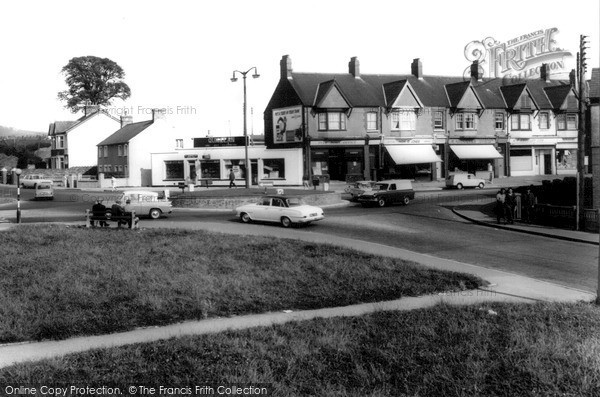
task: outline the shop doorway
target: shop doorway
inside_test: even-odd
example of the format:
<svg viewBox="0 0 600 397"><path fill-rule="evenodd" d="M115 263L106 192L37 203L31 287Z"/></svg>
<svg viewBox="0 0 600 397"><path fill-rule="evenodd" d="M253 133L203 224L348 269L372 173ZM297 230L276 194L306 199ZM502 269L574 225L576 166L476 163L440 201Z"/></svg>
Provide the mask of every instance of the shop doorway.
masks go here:
<svg viewBox="0 0 600 397"><path fill-rule="evenodd" d="M345 180L345 170L344 149L329 149L329 171L331 180Z"/></svg>

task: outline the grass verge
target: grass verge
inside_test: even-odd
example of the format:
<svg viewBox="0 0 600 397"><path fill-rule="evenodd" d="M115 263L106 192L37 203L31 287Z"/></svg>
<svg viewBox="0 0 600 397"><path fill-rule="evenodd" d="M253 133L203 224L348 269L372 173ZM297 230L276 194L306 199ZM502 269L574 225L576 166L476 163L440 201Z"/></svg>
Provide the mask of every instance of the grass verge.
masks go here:
<svg viewBox="0 0 600 397"><path fill-rule="evenodd" d="M340 306L363 302L373 302L446 291L476 288L483 281L470 275L433 270L399 260L375 256L329 245L260 237L235 236L196 231L155 229L145 230L90 229L60 226L23 226L3 235L3 254L0 258L0 271L4 276L0 281L0 342L65 338L77 335L103 334L146 326L160 325L187 320L290 309L295 310Z"/></svg>
<svg viewBox="0 0 600 397"><path fill-rule="evenodd" d="M315 320L213 335L176 339L115 349L100 350L32 364L20 364L0 371L0 384L55 383L102 385L108 383L123 386L135 379L136 384L175 386L211 384L264 384L278 396L526 396L600 396L600 308L587 304L493 304L462 307L441 305L434 308L407 312L382 312L362 317Z"/></svg>

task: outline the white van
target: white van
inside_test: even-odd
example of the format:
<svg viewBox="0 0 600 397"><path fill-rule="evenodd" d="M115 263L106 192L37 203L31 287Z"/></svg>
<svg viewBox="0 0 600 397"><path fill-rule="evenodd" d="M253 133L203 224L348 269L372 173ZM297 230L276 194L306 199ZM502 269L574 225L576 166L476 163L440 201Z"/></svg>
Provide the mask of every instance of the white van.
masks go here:
<svg viewBox="0 0 600 397"><path fill-rule="evenodd" d="M37 200L53 200L54 197L53 182L48 180L40 180L35 186L35 193L34 198Z"/></svg>
<svg viewBox="0 0 600 397"><path fill-rule="evenodd" d="M474 174L466 173L458 173L456 174L448 175L446 179L446 187L453 188L462 189L465 187L475 187L484 188L485 184L485 179L477 178Z"/></svg>

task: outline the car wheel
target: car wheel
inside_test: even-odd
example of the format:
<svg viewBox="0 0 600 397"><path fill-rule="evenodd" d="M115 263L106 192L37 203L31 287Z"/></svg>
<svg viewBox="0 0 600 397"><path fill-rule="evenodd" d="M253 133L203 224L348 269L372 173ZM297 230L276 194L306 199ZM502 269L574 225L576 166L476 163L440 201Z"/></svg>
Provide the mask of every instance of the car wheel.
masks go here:
<svg viewBox="0 0 600 397"><path fill-rule="evenodd" d="M462 183L458 183L456 186L457 189L462 190L463 188L463 187Z"/></svg>
<svg viewBox="0 0 600 397"><path fill-rule="evenodd" d="M250 216L246 213L242 213L241 215L240 213L240 220L244 223L250 223L251 221L251 220Z"/></svg>
<svg viewBox="0 0 600 397"><path fill-rule="evenodd" d="M478 187L481 189L485 188L484 187L484 183L482 182L480 183L479 183Z"/></svg>
<svg viewBox="0 0 600 397"><path fill-rule="evenodd" d="M162 215L162 211L159 209L155 208L150 210L149 215L151 219L158 219Z"/></svg>
<svg viewBox="0 0 600 397"><path fill-rule="evenodd" d="M383 198L379 198L377 202L378 206L381 207L385 207L386 205L387 204L385 199Z"/></svg>
<svg viewBox="0 0 600 397"><path fill-rule="evenodd" d="M281 223L283 227L288 228L292 225L292 224L291 220L287 217L282 217L281 219Z"/></svg>
<svg viewBox="0 0 600 397"><path fill-rule="evenodd" d="M404 196L402 201L404 205L408 205L410 201L410 198L408 196Z"/></svg>

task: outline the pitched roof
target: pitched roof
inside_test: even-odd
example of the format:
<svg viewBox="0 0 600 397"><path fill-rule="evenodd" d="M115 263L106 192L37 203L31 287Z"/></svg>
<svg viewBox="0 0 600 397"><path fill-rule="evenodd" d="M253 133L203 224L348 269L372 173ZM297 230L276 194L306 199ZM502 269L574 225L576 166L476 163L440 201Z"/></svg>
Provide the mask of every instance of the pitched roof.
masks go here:
<svg viewBox="0 0 600 397"><path fill-rule="evenodd" d="M83 116L78 119L73 121L55 121L54 123L50 123L49 128L48 135L53 135L58 134L65 133L69 131L76 126L90 119L95 116L100 114L104 114L115 121L120 122L120 120L116 118L109 113L103 109L100 109Z"/></svg>
<svg viewBox="0 0 600 397"><path fill-rule="evenodd" d="M466 81L450 84L446 84L444 87L447 93L449 102L451 108L457 108L464 96L467 91L471 86L471 81Z"/></svg>
<svg viewBox="0 0 600 397"><path fill-rule="evenodd" d="M516 84L508 86L504 86L499 89L505 101L507 107L511 109L514 108L526 87L525 82L520 84Z"/></svg>
<svg viewBox="0 0 600 397"><path fill-rule="evenodd" d="M101 142L97 146L113 145L114 144L128 143L132 139L151 125L153 124L153 119L145 121L129 124L121 128Z"/></svg>
<svg viewBox="0 0 600 397"><path fill-rule="evenodd" d="M555 109L560 109L572 89L570 85L562 85L564 86L545 87L544 90L554 110Z"/></svg>
<svg viewBox="0 0 600 397"><path fill-rule="evenodd" d="M313 105L319 107L324 99L330 94L333 89L337 90L348 107L351 107L351 105L346 97L344 93L337 84L335 80L331 80L319 84L316 95L316 97Z"/></svg>
<svg viewBox="0 0 600 397"><path fill-rule="evenodd" d="M592 98L600 98L600 68L593 68L592 70L591 79L589 85L589 97Z"/></svg>

